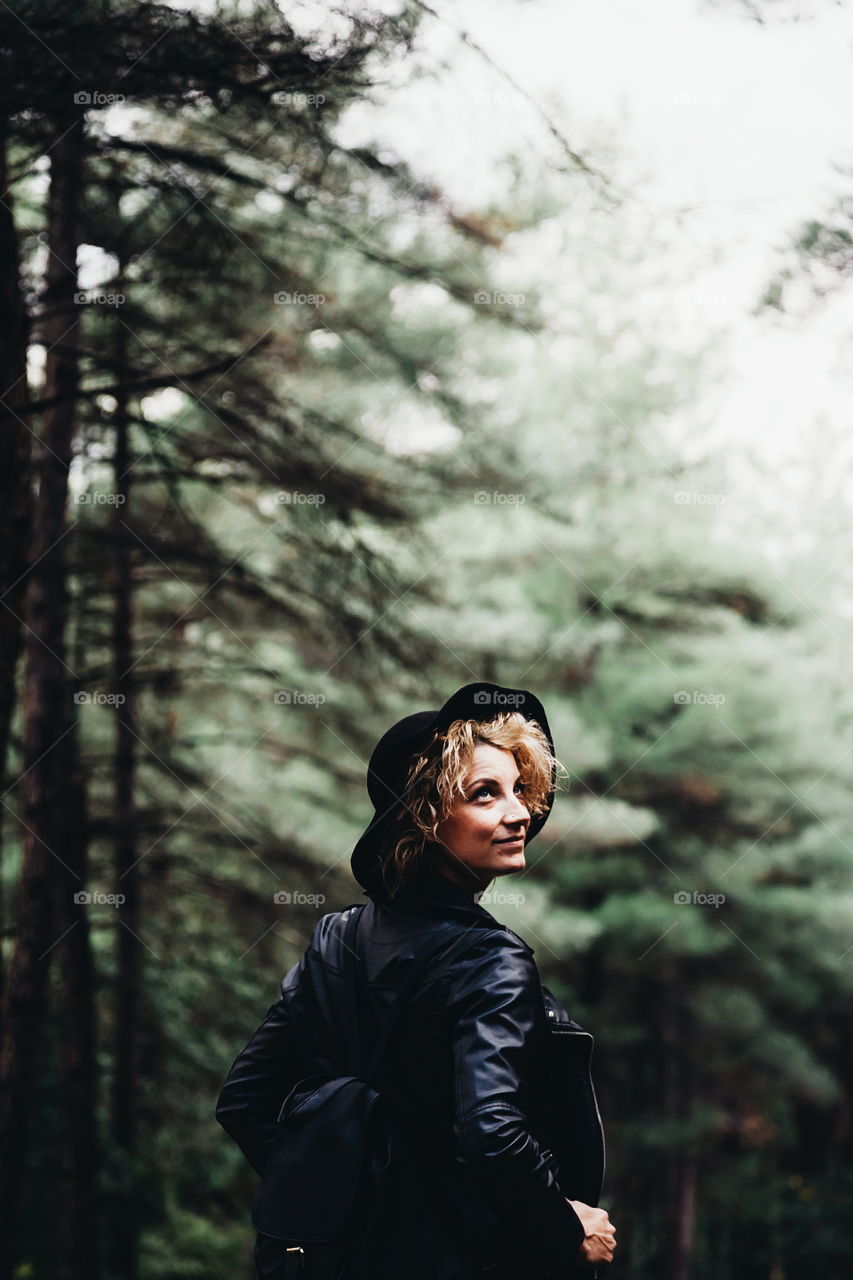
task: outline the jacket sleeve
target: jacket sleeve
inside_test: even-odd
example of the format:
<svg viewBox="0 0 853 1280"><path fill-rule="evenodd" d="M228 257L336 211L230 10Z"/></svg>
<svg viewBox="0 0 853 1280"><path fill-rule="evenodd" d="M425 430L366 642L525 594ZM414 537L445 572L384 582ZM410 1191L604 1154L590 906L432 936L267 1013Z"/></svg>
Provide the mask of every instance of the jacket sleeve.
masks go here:
<svg viewBox="0 0 853 1280"><path fill-rule="evenodd" d="M284 1099L302 1075L302 1060L288 1006L287 993L298 984L305 962L304 956L281 980L281 998L270 1007L263 1021L233 1062L221 1089L215 1108L215 1118L238 1146L256 1173L262 1176L272 1144L278 1112Z"/></svg>
<svg viewBox="0 0 853 1280"><path fill-rule="evenodd" d="M558 1275L580 1261L579 1250L585 1236L582 1223L564 1196L529 1126L530 1090L538 1079L538 1018L542 1003L538 972L528 947L512 934L488 932L464 958L451 978L448 995L455 1069L454 1145L456 1162L463 1165L490 1202L503 1229L517 1234L519 1248L538 1251Z"/></svg>

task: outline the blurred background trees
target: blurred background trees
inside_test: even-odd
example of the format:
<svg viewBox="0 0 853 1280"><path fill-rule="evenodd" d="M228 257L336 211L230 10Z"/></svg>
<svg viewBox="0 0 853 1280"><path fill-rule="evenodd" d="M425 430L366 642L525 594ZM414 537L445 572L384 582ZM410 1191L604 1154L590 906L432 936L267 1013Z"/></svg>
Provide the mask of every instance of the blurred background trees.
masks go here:
<svg viewBox="0 0 853 1280"><path fill-rule="evenodd" d="M742 501L740 462L715 445L699 392L723 367L722 346L681 341L684 281L668 259L667 228L594 157L578 154L561 122L544 115L542 154L516 155L502 199L462 206L383 143L347 144L346 109L376 100L393 71L418 70L426 5L328 12L320 34L292 26L276 6L19 5L2 12L5 195L0 207L3 375L0 748L3 752L3 1029L0 1106L3 1277L251 1277L249 1207L255 1177L215 1126L211 1109L225 1069L261 1018L319 915L359 899L348 856L370 813L363 776L371 746L390 721L478 678L534 689L547 706L570 781L521 876L493 885L482 902L535 945L542 974L596 1037L595 1076L608 1136L607 1201L621 1239L613 1276L748 1280L845 1276L851 1256L850 1012L851 797L845 558L826 555L847 529L845 475L828 477L800 545L773 558L765 509ZM845 271L843 211L798 236L797 260ZM795 269L786 262L764 301L781 308Z"/></svg>

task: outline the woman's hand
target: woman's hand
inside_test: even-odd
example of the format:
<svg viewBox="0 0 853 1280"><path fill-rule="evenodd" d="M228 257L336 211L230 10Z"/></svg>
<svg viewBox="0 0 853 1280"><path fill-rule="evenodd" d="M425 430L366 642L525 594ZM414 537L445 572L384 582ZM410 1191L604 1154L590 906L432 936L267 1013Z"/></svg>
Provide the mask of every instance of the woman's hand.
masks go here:
<svg viewBox="0 0 853 1280"><path fill-rule="evenodd" d="M615 1230L605 1210L587 1205L580 1201L568 1200L583 1226L585 1238L580 1247L584 1259L592 1264L612 1261L614 1251L616 1247Z"/></svg>

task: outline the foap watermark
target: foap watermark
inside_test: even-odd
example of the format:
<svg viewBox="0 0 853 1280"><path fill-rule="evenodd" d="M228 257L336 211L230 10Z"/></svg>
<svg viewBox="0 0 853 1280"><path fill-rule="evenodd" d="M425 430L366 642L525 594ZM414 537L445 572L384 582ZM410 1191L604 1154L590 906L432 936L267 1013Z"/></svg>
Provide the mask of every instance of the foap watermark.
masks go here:
<svg viewBox="0 0 853 1280"><path fill-rule="evenodd" d="M326 696L321 693L296 690L277 690L273 695L273 702L280 705L323 705L326 701Z"/></svg>
<svg viewBox="0 0 853 1280"><path fill-rule="evenodd" d="M690 89L683 89L672 95L672 103L677 106L701 106L720 107L725 105L728 100L726 95L713 91Z"/></svg>
<svg viewBox="0 0 853 1280"><path fill-rule="evenodd" d="M521 906L525 901L525 895L521 893L495 890L485 890L478 899L479 904L498 905Z"/></svg>
<svg viewBox="0 0 853 1280"><path fill-rule="evenodd" d="M116 908L124 904L127 896L121 893L104 893L100 891L76 891L73 896L74 903L78 905L95 905L99 906L106 905Z"/></svg>
<svg viewBox="0 0 853 1280"><path fill-rule="evenodd" d="M517 707L526 701L525 694L518 692L506 692L498 690L489 690L481 689L474 693L472 701L476 706L508 706Z"/></svg>
<svg viewBox="0 0 853 1280"><path fill-rule="evenodd" d="M92 505L96 506L103 505L122 506L126 500L126 495L118 493L107 493L97 491L93 492L84 492L79 494L74 497L74 502L83 505Z"/></svg>
<svg viewBox="0 0 853 1280"><path fill-rule="evenodd" d="M276 503L284 505L304 505L309 506L313 505L317 506L325 504L326 499L326 495L322 493L314 493L298 491L278 491L275 496Z"/></svg>
<svg viewBox="0 0 853 1280"><path fill-rule="evenodd" d="M678 705L686 705L690 704L720 706L726 702L726 695L718 693L712 693L695 690L691 691L681 690L673 694L673 702Z"/></svg>
<svg viewBox="0 0 853 1280"><path fill-rule="evenodd" d="M300 108L310 106L314 107L323 105L327 99L323 93L310 93L302 91L292 91L282 90L274 92L271 96L271 102L276 105L295 106Z"/></svg>
<svg viewBox="0 0 853 1280"><path fill-rule="evenodd" d="M319 906L324 904L327 898L321 893L307 893L300 891L279 890L273 894L273 902L277 905L306 905Z"/></svg>
<svg viewBox="0 0 853 1280"><path fill-rule="evenodd" d="M116 93L106 93L99 91L89 91L79 90L74 93L73 100L76 105L101 107L122 104L126 101L125 95Z"/></svg>
<svg viewBox="0 0 853 1280"><path fill-rule="evenodd" d="M525 495L521 493L511 493L496 491L474 491L473 500L476 505L504 505L508 506L521 505L525 502Z"/></svg>
<svg viewBox="0 0 853 1280"><path fill-rule="evenodd" d="M674 302L680 305L689 305L698 306L704 309L714 309L730 305L730 296L721 290L713 290L699 287L677 289L673 295Z"/></svg>
<svg viewBox="0 0 853 1280"><path fill-rule="evenodd" d="M79 690L74 693L74 704L89 704L113 706L122 706L126 701L126 696L122 694L108 693L100 691L87 691Z"/></svg>
<svg viewBox="0 0 853 1280"><path fill-rule="evenodd" d="M321 306L326 302L326 295L319 293L306 293L282 290L277 292L273 295L275 304L280 305Z"/></svg>
<svg viewBox="0 0 853 1280"><path fill-rule="evenodd" d="M76 306L94 305L119 307L125 303L127 297L122 293L113 293L98 289L74 292L73 299Z"/></svg>
<svg viewBox="0 0 853 1280"><path fill-rule="evenodd" d="M471 96L474 102L482 105L524 107L528 104L528 100L521 91L501 90L493 91L481 90L474 92Z"/></svg>
<svg viewBox="0 0 853 1280"><path fill-rule="evenodd" d="M718 908L726 901L726 895L722 893L709 893L696 890L692 891L678 891L673 894L673 902L678 905L708 905Z"/></svg>
<svg viewBox="0 0 853 1280"><path fill-rule="evenodd" d="M679 491L674 494L674 503L681 505L720 505L726 501L726 495L718 493L707 493L695 491Z"/></svg>
<svg viewBox="0 0 853 1280"><path fill-rule="evenodd" d="M526 295L522 293L513 293L498 291L479 290L474 293L473 298L474 303L480 305L507 306L523 306L526 301Z"/></svg>

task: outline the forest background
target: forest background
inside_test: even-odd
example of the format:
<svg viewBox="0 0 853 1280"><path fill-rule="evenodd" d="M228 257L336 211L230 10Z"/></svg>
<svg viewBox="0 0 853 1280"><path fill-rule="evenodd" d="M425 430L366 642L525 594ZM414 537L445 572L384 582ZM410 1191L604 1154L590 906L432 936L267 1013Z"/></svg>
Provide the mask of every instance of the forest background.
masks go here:
<svg viewBox="0 0 853 1280"><path fill-rule="evenodd" d="M370 813L364 776L371 745L393 720L479 678L531 689L544 701L569 778L524 873L489 889L482 903L531 943L544 978L596 1038L594 1074L609 1141L605 1198L620 1239L612 1280L843 1280L853 1258L853 816L850 359L853 200L850 5L773 0L560 6L548 0L375 5L16 1L0 6L2 131L0 402L0 696L3 1040L0 1050L0 1280L227 1280L253 1277L248 1207L257 1179L212 1118L227 1065L262 1018L320 915L361 899L348 856Z"/></svg>

